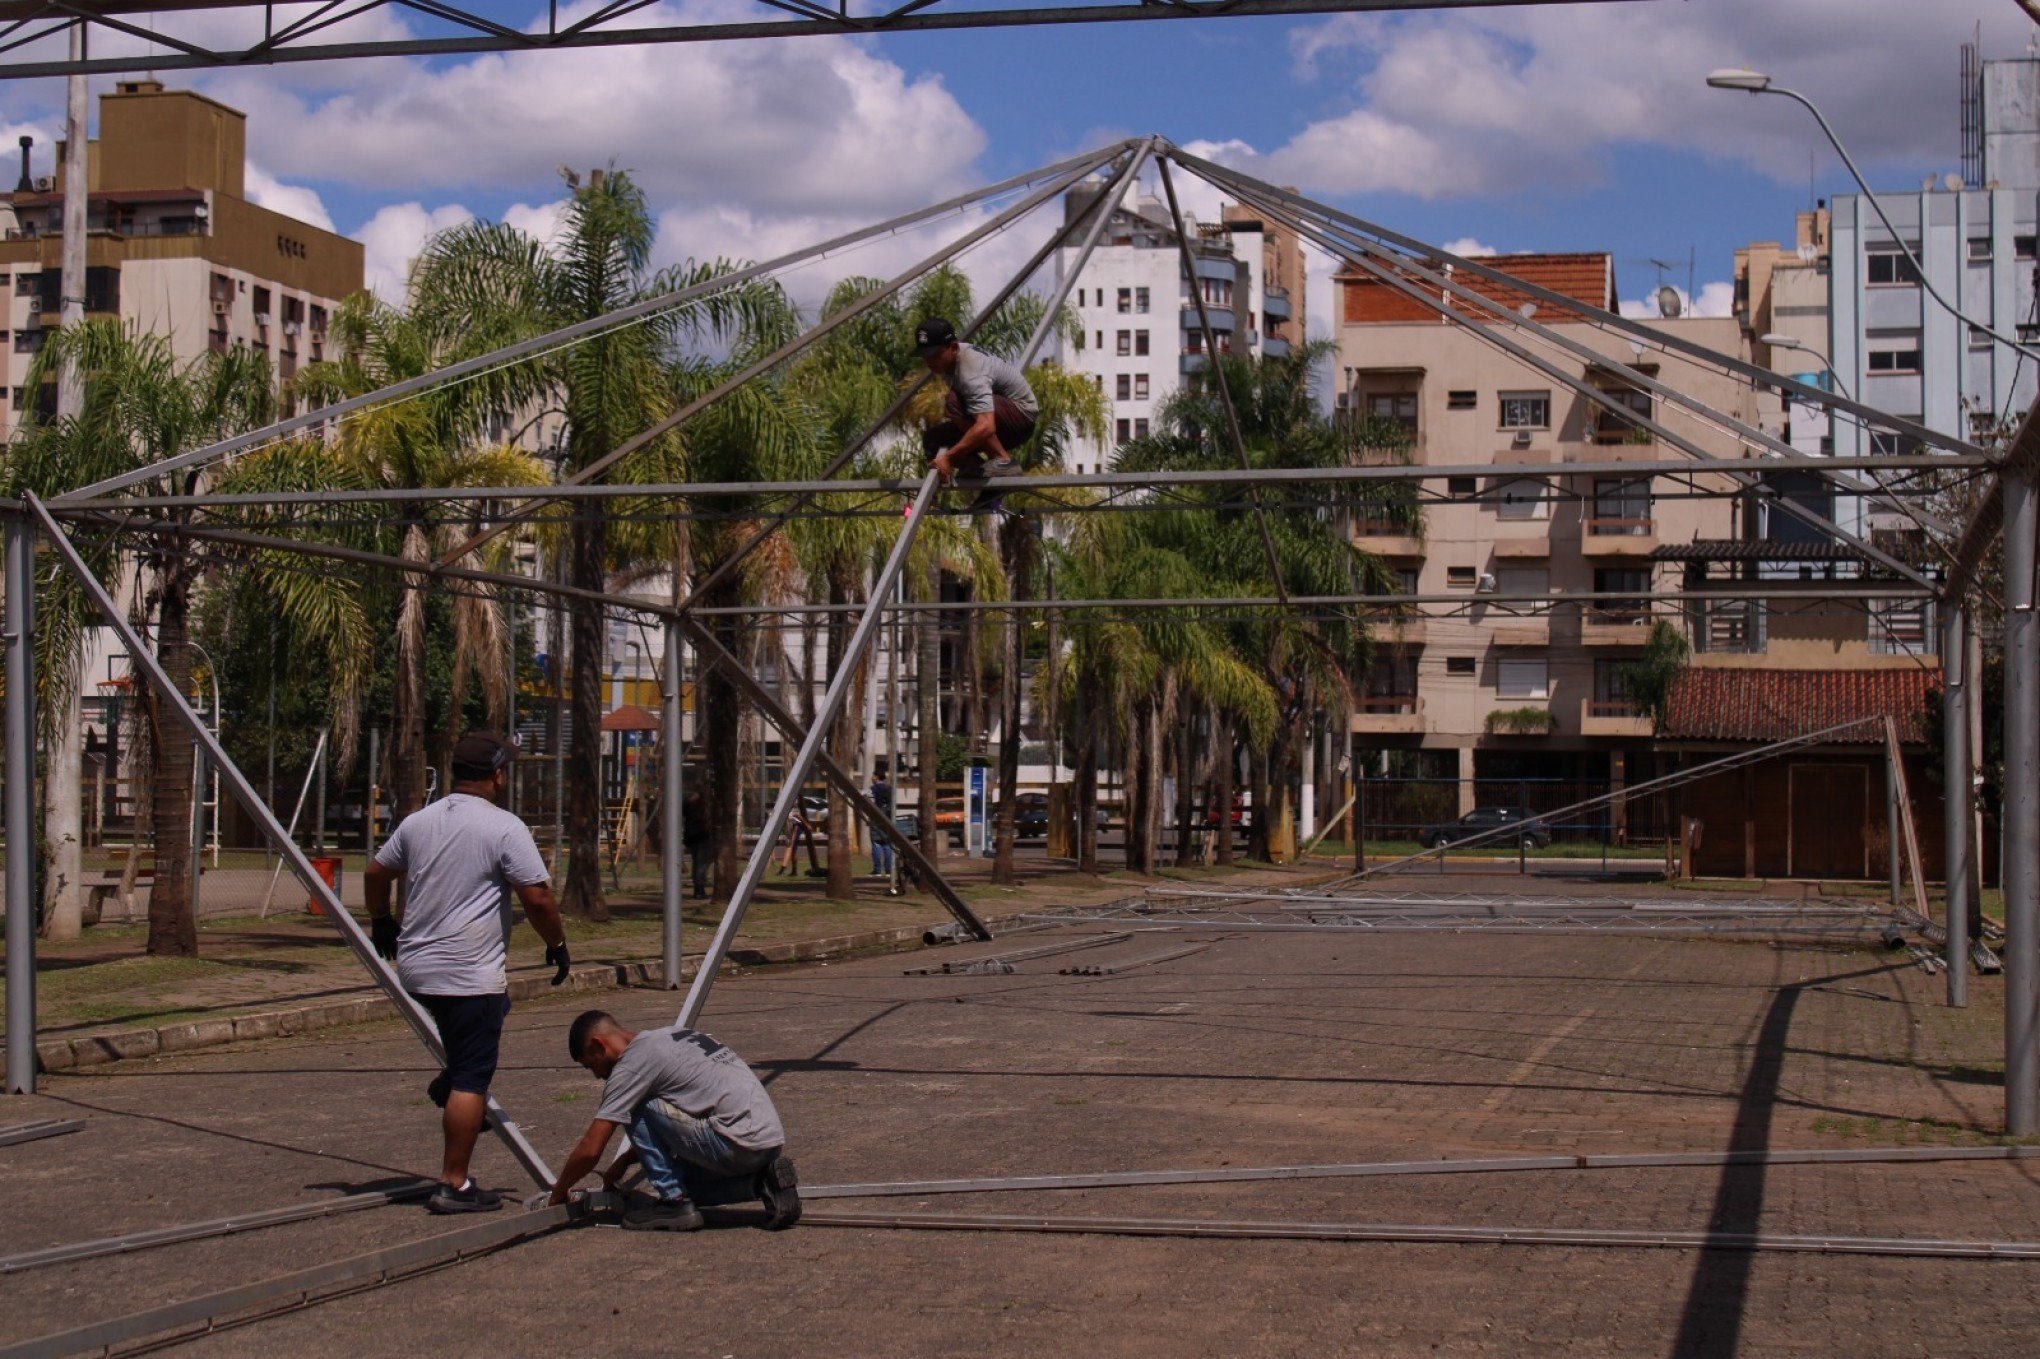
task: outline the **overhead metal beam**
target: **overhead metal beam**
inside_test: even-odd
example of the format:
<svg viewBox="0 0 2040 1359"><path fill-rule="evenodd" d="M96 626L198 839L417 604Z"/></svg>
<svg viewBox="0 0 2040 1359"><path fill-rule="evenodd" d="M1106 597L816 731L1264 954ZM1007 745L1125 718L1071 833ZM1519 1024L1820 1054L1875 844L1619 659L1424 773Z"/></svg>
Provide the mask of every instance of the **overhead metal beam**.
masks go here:
<svg viewBox="0 0 2040 1359"><path fill-rule="evenodd" d="M290 35L271 33L246 46L224 44L216 37L182 36L170 16L183 9L258 9L254 3L185 4L175 0L140 5L94 0L60 5L37 0L11 0L0 8L0 22L82 15L81 22L172 49L109 54L80 60L55 55L0 65L0 79L254 66L381 57L435 57L809 36L866 36L895 33L1100 23L1538 6L1566 0L1180 0L984 8L917 0L869 16L802 6L793 11L807 18L606 28L593 17L568 28L515 28L480 15L477 6L413 0L415 7L473 31L470 35L320 42L302 41L318 28ZM606 17L620 17L644 6L611 6ZM148 29L121 16L152 15Z"/></svg>

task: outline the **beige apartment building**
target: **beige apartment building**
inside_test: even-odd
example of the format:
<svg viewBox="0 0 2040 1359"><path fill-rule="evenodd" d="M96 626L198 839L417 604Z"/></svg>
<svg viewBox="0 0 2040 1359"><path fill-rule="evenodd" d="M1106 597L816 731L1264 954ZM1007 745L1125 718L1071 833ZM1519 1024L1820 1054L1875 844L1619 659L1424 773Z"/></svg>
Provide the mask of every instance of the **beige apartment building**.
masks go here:
<svg viewBox="0 0 2040 1359"><path fill-rule="evenodd" d="M1693 645L1692 667L1780 670L1910 666L1932 638L1918 618L1903 627L1908 646L1874 646L1863 611L1822 604L1826 582L1857 572L1853 558L1793 519L1741 496L1699 497L1694 489L1733 490L1723 475L1651 476L1622 471L1622 463L1677 461L1682 455L1633 423L1486 343L1473 329L1369 277L1349 273L1340 275L1340 411L1392 420L1409 437L1413 462L1468 470L1431 485L1422 507L1391 505L1356 526L1356 541L1396 571L1402 592L1455 598L1376 632L1384 645L1351 725L1364 768L1462 780L1462 811L1473 806L1472 780L1529 778L1633 783L1662 767L1650 722L1624 691L1624 669L1639 657L1655 617L1678 625ZM1513 310L1524 309L1586 348L1755 424L1756 398L1747 382L1639 341L1569 322L1507 286L1460 280ZM1611 312L1618 304L1612 257L1601 254L1505 255L1485 264ZM1721 458L1743 459L1742 446L1596 363L1540 349L1578 379ZM1732 355L1742 335L1732 317L1651 320L1650 327ZM1806 604L1664 600L1669 591L1702 595L1753 578L1808 596ZM1779 482L1777 489L1831 515L1835 507L1817 485ZM1562 599L1589 591L1661 597L1588 605Z"/></svg>
<svg viewBox="0 0 2040 1359"><path fill-rule="evenodd" d="M169 91L153 80L122 82L100 99L99 135L89 146L87 274L84 291L88 316L115 316L168 338L179 359L241 346L267 355L280 379L289 379L301 364L324 358L328 322L339 301L364 287L363 246L357 242L250 202L245 196L245 115L190 91ZM61 280L61 179L30 180L25 165L22 181L7 199L5 239L0 241L1 353L5 357L8 401L0 405L0 436L10 435L34 401L54 399L27 391L27 371L47 332L57 326Z"/></svg>

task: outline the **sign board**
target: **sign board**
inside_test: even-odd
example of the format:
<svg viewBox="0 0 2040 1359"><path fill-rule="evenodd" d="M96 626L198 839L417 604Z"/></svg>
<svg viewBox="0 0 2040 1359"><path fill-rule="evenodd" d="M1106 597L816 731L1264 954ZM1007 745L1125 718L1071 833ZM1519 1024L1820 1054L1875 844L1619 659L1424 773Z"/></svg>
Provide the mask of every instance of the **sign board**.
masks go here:
<svg viewBox="0 0 2040 1359"><path fill-rule="evenodd" d="M965 845L967 854L980 852L986 846L986 801L988 768L975 764L966 770L966 826Z"/></svg>

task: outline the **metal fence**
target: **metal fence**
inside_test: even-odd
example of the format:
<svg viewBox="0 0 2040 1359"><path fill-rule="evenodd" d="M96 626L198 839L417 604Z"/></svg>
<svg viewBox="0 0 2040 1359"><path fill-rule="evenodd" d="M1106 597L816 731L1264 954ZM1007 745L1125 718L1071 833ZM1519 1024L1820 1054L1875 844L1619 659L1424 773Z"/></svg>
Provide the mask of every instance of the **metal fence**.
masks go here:
<svg viewBox="0 0 2040 1359"><path fill-rule="evenodd" d="M1370 841L1422 841L1467 813L1484 809L1508 809L1528 818L1617 791L1620 786L1607 779L1469 778L1369 778L1363 781L1355 811L1356 831ZM1677 833L1676 794L1646 793L1576 813L1574 817L1545 824L1552 841L1618 846L1659 844Z"/></svg>

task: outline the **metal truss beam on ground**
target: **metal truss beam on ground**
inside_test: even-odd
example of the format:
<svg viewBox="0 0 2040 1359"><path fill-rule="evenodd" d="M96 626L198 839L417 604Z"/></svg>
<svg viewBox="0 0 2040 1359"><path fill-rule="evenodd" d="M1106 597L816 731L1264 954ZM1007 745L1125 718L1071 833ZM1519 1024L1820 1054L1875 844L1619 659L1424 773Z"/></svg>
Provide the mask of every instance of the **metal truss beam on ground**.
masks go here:
<svg viewBox="0 0 2040 1359"><path fill-rule="evenodd" d="M1402 906L1365 898L1348 899L1316 898L1320 904L1236 903L1205 906L1159 905L1137 902L1025 914L1026 923L1108 925L1119 930L1332 931L1355 933L1450 933L1729 936L1749 938L1864 938L1905 924L1894 914L1864 907L1799 907L1783 904L1555 901L1538 897L1499 898L1485 907L1447 900L1427 903L1404 897Z"/></svg>
<svg viewBox="0 0 2040 1359"><path fill-rule="evenodd" d="M803 36L869 36L894 33L1078 24L1533 6L1566 0L1123 0L1119 3L994 5L951 0L890 0L854 5L847 0L759 0L756 19L632 25L622 21L651 7L651 0L605 0L577 17L561 14L559 5L512 6L480 0L461 5L443 0L328 0L313 5L177 0L8 0L0 5L0 52L23 54L0 65L0 78L186 70L381 57L440 57ZM435 29L395 38L349 39L346 26L377 11L422 13ZM222 38L220 21L194 20L195 11L241 11L249 19L244 33ZM84 24L88 40L76 50L68 46L69 29Z"/></svg>

